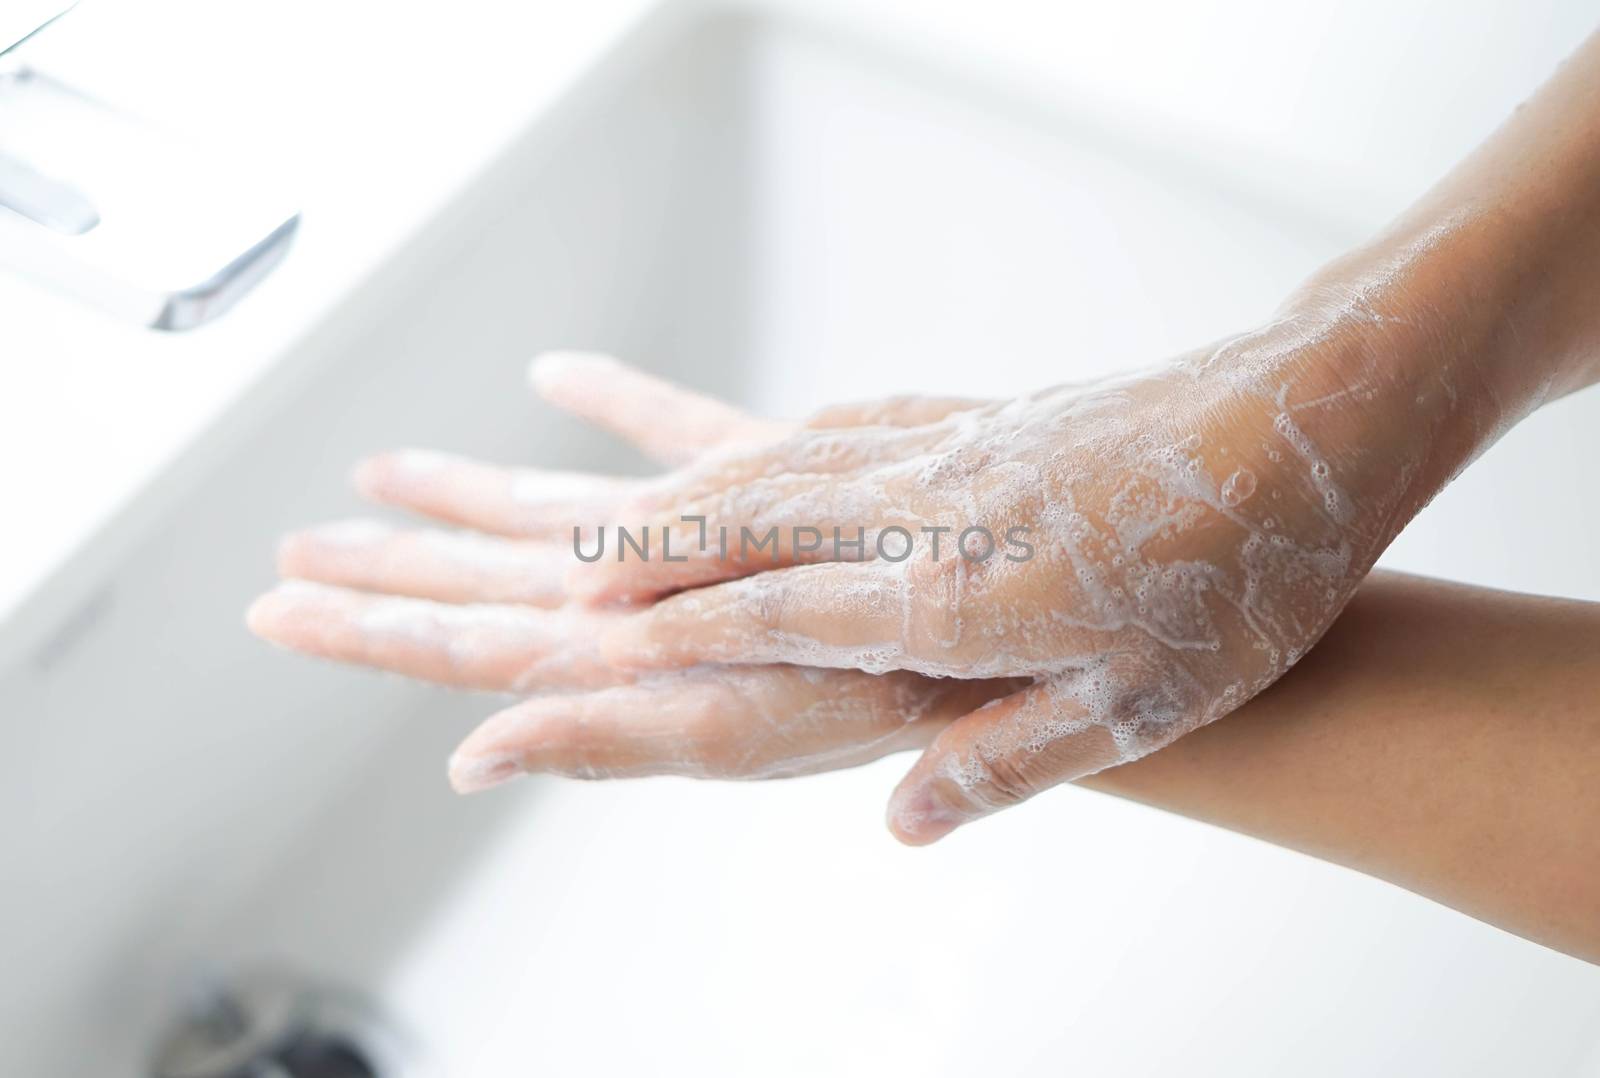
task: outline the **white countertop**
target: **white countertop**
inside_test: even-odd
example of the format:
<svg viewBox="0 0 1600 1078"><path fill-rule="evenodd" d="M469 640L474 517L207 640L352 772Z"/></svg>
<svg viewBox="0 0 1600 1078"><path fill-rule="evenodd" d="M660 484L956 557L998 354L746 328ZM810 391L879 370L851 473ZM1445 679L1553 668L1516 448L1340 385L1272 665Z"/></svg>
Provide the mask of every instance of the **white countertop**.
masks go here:
<svg viewBox="0 0 1600 1078"><path fill-rule="evenodd" d="M40 66L117 105L249 147L280 166L302 194L303 224L288 261L254 294L215 325L181 336L124 326L9 275L0 275L0 505L0 662L29 613L24 604L45 604L47 584L94 574L62 571L71 559L113 558L118 532L135 535L141 492L185 462L184 451L255 387L291 345L436 213L656 2L652 0L586 0L581 4L460 0L449 5L297 0L219 5L198 0L86 1L78 10L24 47ZM1378 220L1471 145L1578 41L1593 17L1573 0L1483 3L1469 11L1437 1L1285 4L1254 0L1196 6L1161 0L1128 5L1065 5L1027 0L960 3L949 0L795 0L787 6L852 21L865 31L983 59L1010 76L1216 148L1264 139L1320 172L1355 220Z"/></svg>

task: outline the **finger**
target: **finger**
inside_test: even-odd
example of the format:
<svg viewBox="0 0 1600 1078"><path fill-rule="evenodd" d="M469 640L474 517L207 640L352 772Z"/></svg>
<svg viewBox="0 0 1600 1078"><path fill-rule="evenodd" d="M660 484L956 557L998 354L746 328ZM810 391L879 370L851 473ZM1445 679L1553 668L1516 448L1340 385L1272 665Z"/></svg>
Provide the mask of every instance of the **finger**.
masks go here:
<svg viewBox="0 0 1600 1078"><path fill-rule="evenodd" d="M864 426L885 426L908 427L936 423L956 413L984 407L995 402L986 399L959 397L926 397L907 395L871 401L849 403L827 407L808 418L804 425L809 428L842 428Z"/></svg>
<svg viewBox="0 0 1600 1078"><path fill-rule="evenodd" d="M891 832L910 845L928 845L964 824L1019 803L1052 786L1089 775L1137 757L1171 739L1184 727L1176 715L1164 713L1170 704L1160 691L1135 698L1108 689L1099 673L1087 672L1041 681L1014 694L989 703L946 727L903 779L890 799L888 819Z"/></svg>
<svg viewBox="0 0 1600 1078"><path fill-rule="evenodd" d="M1004 604L1004 570L954 557L939 561L832 563L787 568L676 594L614 623L601 644L608 661L623 669L653 670L682 668L701 663L784 663L874 671L907 670L934 676L976 677L1027 674L1024 655L993 653L994 640L975 619L963 617L963 605ZM1064 629L1056 642L1066 642Z"/></svg>
<svg viewBox="0 0 1600 1078"><path fill-rule="evenodd" d="M692 465L641 486L628 508L639 510L678 510L701 503L737 499L747 514L769 509L770 502L762 499L761 484L779 480L817 485L827 481L841 482L862 473L920 457L949 432L939 429L888 430L863 427L820 430L799 430L769 445L731 447L709 454Z"/></svg>
<svg viewBox="0 0 1600 1078"><path fill-rule="evenodd" d="M864 561L876 555L873 529L884 523L902 524L911 535L922 522L891 502L884 490L875 484L857 484L819 475L783 475L735 487L702 501L683 504L673 515L652 517L641 511L643 522L602 530L579 545L580 553L566 580L569 596L589 604L645 601L680 590L745 576L774 568L830 561ZM621 510L624 521L633 516L632 508Z"/></svg>
<svg viewBox="0 0 1600 1078"><path fill-rule="evenodd" d="M713 448L740 443L766 443L780 437L791 428L791 424L754 418L726 403L672 384L605 355L576 352L552 352L539 356L530 364L529 379L538 395L553 405L620 436L658 460L674 464L686 462Z"/></svg>
<svg viewBox="0 0 1600 1078"><path fill-rule="evenodd" d="M613 517L617 504L642 492L641 482L594 474L499 467L428 450L402 450L369 458L357 466L355 481L359 491L376 502L409 509L434 518L508 536L566 536L575 527L592 529ZM724 403L675 386L606 357L574 353L550 353L531 363L529 377L538 392L551 403L617 433L659 458L681 463L717 447L776 441L793 428L791 424L755 419Z"/></svg>
<svg viewBox="0 0 1600 1078"><path fill-rule="evenodd" d="M626 680L603 663L593 642L611 615L577 609L547 610L495 604L454 605L419 599L375 595L303 581L287 581L255 601L246 617L250 629L264 639L302 653L369 666L448 686L489 690L524 692L546 688L595 688Z"/></svg>
<svg viewBox="0 0 1600 1078"><path fill-rule="evenodd" d="M592 529L614 518L619 505L640 491L640 481L583 473L506 468L429 450L409 449L380 454L360 462L353 480L360 494L377 503L402 508L442 521L504 536L570 541L573 527Z"/></svg>
<svg viewBox="0 0 1600 1078"><path fill-rule="evenodd" d="M975 705L1006 691L1011 683L943 682L902 674L879 677L858 673L777 666L735 670L700 670L587 694L545 697L521 703L489 719L464 741L450 761L450 779L459 793L475 792L529 771L590 778L670 774L708 778L775 778L852 766L901 750L926 745L941 726Z"/></svg>
<svg viewBox="0 0 1600 1078"><path fill-rule="evenodd" d="M793 663L822 667L848 667L878 672L897 667L905 615L904 590L899 574L876 566L831 563L778 570L676 594L615 623L603 638L602 649L608 660L624 669L651 670L681 669L706 662L737 664Z"/></svg>
<svg viewBox="0 0 1600 1078"><path fill-rule="evenodd" d="M430 599L447 603L509 603L554 608L566 599L562 579L571 558L570 549L558 543L503 539L476 533L433 530L402 530L373 520L351 520L325 525L289 535L278 547L278 569L282 576L384 594Z"/></svg>
<svg viewBox="0 0 1600 1078"><path fill-rule="evenodd" d="M692 522L695 542L679 541L676 558L585 557L569 578L569 594L585 603L639 602L676 591L783 566L833 560L867 560L876 553L876 535L896 526L913 536L923 527L930 494L925 474L929 453L950 432L935 426L895 430L867 428L800 432L771 446L712 455L697 464L644 486L619 512L619 520L637 536L647 523L659 533L664 526L682 531Z"/></svg>

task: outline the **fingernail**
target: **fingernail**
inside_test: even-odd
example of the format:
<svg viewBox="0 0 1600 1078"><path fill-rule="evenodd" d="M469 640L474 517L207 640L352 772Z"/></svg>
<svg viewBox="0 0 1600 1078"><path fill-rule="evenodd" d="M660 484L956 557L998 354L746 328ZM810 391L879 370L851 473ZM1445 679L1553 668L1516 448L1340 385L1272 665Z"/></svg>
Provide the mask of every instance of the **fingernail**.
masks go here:
<svg viewBox="0 0 1600 1078"><path fill-rule="evenodd" d="M380 497L398 484L404 484L439 472L456 460L449 454L427 449L401 449L359 461L352 473L352 482L358 492L370 497Z"/></svg>
<svg viewBox="0 0 1600 1078"><path fill-rule="evenodd" d="M504 754L484 755L456 753L449 762L448 774L451 787L459 794L468 794L480 792L501 784L523 773L517 756Z"/></svg>
<svg viewBox="0 0 1600 1078"><path fill-rule="evenodd" d="M246 626L255 635L269 642L282 646L289 646L295 619L320 610L316 604L325 604L338 596L338 590L318 583L297 579L286 579L278 583L272 590L257 597L248 608L245 616Z"/></svg>
<svg viewBox="0 0 1600 1078"><path fill-rule="evenodd" d="M898 789L891 798L888 813L889 828L901 841L911 845L926 845L938 840L966 822L966 816L935 795L932 783L923 783L914 787Z"/></svg>
<svg viewBox="0 0 1600 1078"><path fill-rule="evenodd" d="M275 621L274 614L278 604L274 593L268 592L256 598L247 609L244 621L249 631L259 637L270 640Z"/></svg>
<svg viewBox="0 0 1600 1078"><path fill-rule="evenodd" d="M614 371L621 364L614 358L605 354L570 350L558 350L540 354L530 361L527 374L530 384L542 394L571 379L593 377Z"/></svg>
<svg viewBox="0 0 1600 1078"><path fill-rule="evenodd" d="M357 462L350 472L350 484L361 495L370 498L380 496L386 486L389 463L385 457L368 457Z"/></svg>
<svg viewBox="0 0 1600 1078"><path fill-rule="evenodd" d="M371 519L353 519L321 525L286 535L279 541L276 552L276 564L280 575L292 578L314 574L317 562L328 556L360 551L393 534L395 529Z"/></svg>
<svg viewBox="0 0 1600 1078"><path fill-rule="evenodd" d="M396 529L384 523L366 518L353 518L319 525L287 538L291 540L305 538L327 546L342 547L357 547L370 545L393 535Z"/></svg>

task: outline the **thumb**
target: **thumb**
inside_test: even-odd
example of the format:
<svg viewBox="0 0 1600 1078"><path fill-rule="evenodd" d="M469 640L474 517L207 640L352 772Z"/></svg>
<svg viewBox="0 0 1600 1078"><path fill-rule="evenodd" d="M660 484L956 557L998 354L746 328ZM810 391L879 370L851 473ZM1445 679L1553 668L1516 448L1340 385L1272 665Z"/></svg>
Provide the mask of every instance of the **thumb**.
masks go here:
<svg viewBox="0 0 1600 1078"><path fill-rule="evenodd" d="M897 838L910 845L928 845L966 823L1021 802L1053 786L1114 766L1127 758L1111 734L1112 720L1091 710L1068 680L1047 679L994 701L958 719L940 733L897 787L889 802L888 825Z"/></svg>

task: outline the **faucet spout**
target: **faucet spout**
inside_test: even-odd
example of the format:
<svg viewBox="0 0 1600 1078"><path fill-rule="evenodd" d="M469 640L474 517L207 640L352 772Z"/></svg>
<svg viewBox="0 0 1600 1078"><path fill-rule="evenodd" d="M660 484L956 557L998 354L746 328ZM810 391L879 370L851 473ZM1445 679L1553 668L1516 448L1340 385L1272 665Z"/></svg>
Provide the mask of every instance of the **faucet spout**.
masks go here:
<svg viewBox="0 0 1600 1078"><path fill-rule="evenodd" d="M299 223L262 163L128 115L26 65L17 46L61 14L62 0L53 0L19 23L9 11L0 21L0 265L118 316L161 330L187 330L218 317L254 288L285 256ZM39 16L46 22L25 30Z"/></svg>

